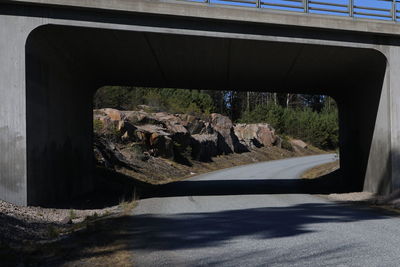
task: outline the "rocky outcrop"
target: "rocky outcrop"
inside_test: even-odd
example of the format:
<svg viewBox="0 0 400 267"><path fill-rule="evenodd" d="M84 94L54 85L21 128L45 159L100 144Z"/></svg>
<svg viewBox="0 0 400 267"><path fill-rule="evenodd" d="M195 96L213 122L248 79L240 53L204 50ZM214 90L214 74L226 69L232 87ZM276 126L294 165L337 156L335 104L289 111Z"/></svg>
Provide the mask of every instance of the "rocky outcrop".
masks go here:
<svg viewBox="0 0 400 267"><path fill-rule="evenodd" d="M129 167L129 160L130 154L143 154L144 161L149 156L169 158L174 160L191 159L204 162L211 161L213 157L225 154L245 152L262 146L269 147L280 144L280 138L275 134L275 130L269 125L264 123L254 124L240 124L234 125L229 118L220 114L214 113L205 118L201 118L186 114L172 114L164 112L149 113L143 110L133 111L121 111L114 109L102 109L94 111L94 121L95 135L98 140L96 150L96 156L100 162L118 162ZM302 145L299 140L293 140Z"/></svg>
<svg viewBox="0 0 400 267"><path fill-rule="evenodd" d="M187 114L177 114L176 116L180 118L182 122L182 125L188 130L191 135L198 134L202 133L205 129L206 127L206 122L195 116Z"/></svg>
<svg viewBox="0 0 400 267"><path fill-rule="evenodd" d="M234 131L234 126L231 120L227 117L217 113L210 114L210 126L213 132L216 132L218 135L218 142L217 146L220 155L221 154L240 153L249 151L249 148L239 142L239 140Z"/></svg>
<svg viewBox="0 0 400 267"><path fill-rule="evenodd" d="M234 132L238 139L240 143L249 148L252 149L256 147L258 148L263 146L267 147L271 147L277 143L277 137L273 128L268 124L262 123L257 124L237 124L234 128Z"/></svg>
<svg viewBox="0 0 400 267"><path fill-rule="evenodd" d="M298 139L292 139L288 141L294 146L299 147L303 149L305 149L309 146L303 141Z"/></svg>
<svg viewBox="0 0 400 267"><path fill-rule="evenodd" d="M221 154L218 148L219 135L216 133L212 134L198 134L192 135L192 158L199 161L208 162L212 160L212 157L214 157Z"/></svg>
<svg viewBox="0 0 400 267"><path fill-rule="evenodd" d="M231 120L227 117L217 113L212 113L210 117L210 124L213 130L218 133L218 151L222 154L226 154L233 153L235 150L235 141L236 141L233 137L233 124Z"/></svg>
<svg viewBox="0 0 400 267"><path fill-rule="evenodd" d="M161 156L169 158L174 156L173 147L174 149L174 143L178 144L182 148L188 147L191 143L191 137L189 132L184 125L183 121L178 117L164 112L154 113L149 113L142 111L120 111L113 109L101 109L94 111L94 124L101 126L94 129L99 135L113 136L120 141L127 143L134 142L138 142L151 154L155 156Z"/></svg>

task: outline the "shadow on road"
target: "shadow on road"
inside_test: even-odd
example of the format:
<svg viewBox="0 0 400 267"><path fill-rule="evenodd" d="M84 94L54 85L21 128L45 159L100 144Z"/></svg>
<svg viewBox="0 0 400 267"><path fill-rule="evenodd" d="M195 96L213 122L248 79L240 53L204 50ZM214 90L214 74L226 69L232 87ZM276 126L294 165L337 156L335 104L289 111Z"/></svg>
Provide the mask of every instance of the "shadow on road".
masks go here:
<svg viewBox="0 0 400 267"><path fill-rule="evenodd" d="M235 210L219 212L193 213L176 214L163 216L147 215L140 215L133 217L130 230L134 235L135 241L132 245L134 249L171 250L216 246L220 243L226 242L238 237L247 236L257 239L279 238L296 236L313 232L306 225L322 223L344 223L360 221L383 219L388 217L374 212L334 203L322 203L312 204L308 203L284 207L271 207Z"/></svg>
<svg viewBox="0 0 400 267"><path fill-rule="evenodd" d="M94 192L81 198L76 199L63 203L58 203L48 207L83 209L94 209L108 207L118 205L123 200L129 200L134 197L139 198L185 196L230 195L261 194L323 194L349 192L343 184L341 177L340 172L336 171L327 175L313 180L301 179L284 179L250 180L243 178L243 180L221 180L199 181L185 181L175 182L163 185L153 185L136 180L131 177L115 172L110 171L103 168L96 168L96 179L95 188Z"/></svg>
<svg viewBox="0 0 400 267"><path fill-rule="evenodd" d="M389 217L374 212L347 207L342 204L328 203L319 203L315 204L301 204L285 207L270 207L224 211L222 212L186 213L159 216L150 214L106 219L86 232L81 232L56 245L62 250L59 257L37 261L44 266L59 266L67 262L81 263L92 257L110 256L123 251L166 251L214 247L241 237L250 236L255 239L261 239L283 238L307 234L315 232L306 226L313 224L332 223L345 223L361 221L384 219ZM276 259L281 263L288 259L288 264L294 260L292 253L290 257ZM263 257L273 257L278 254L269 254L263 249ZM340 253L336 251L326 251L326 255L315 255L313 256L327 257L329 253ZM118 239L118 246L113 245ZM304 253L297 256L303 257ZM308 248L307 253L311 253Z"/></svg>
<svg viewBox="0 0 400 267"><path fill-rule="evenodd" d="M257 194L324 194L344 192L348 191L340 182L340 176L336 173L331 174L314 180L300 179L268 179L264 180L258 179L251 180L247 179L223 180L214 180L184 181L163 185L144 187L141 191L140 198L163 197L186 196L240 195Z"/></svg>

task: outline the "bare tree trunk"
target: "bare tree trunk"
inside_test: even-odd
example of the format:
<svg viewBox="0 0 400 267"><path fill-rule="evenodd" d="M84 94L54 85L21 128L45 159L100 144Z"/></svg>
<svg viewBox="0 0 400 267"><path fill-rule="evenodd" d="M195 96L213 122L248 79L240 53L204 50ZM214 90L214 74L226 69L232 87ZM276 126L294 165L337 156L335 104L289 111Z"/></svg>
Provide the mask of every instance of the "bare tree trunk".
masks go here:
<svg viewBox="0 0 400 267"><path fill-rule="evenodd" d="M290 96L290 95L288 92L286 99L286 108L289 108Z"/></svg>
<svg viewBox="0 0 400 267"><path fill-rule="evenodd" d="M264 101L265 93L261 93L261 105L264 105Z"/></svg>
<svg viewBox="0 0 400 267"><path fill-rule="evenodd" d="M251 92L247 91L247 107L246 108L249 113L250 110L250 93Z"/></svg>
<svg viewBox="0 0 400 267"><path fill-rule="evenodd" d="M224 110L224 104L225 92L223 91L221 91L221 95L222 94L220 98L220 114L223 114Z"/></svg>
<svg viewBox="0 0 400 267"><path fill-rule="evenodd" d="M327 97L328 105L328 110L330 110L331 106L331 99L328 95Z"/></svg>
<svg viewBox="0 0 400 267"><path fill-rule="evenodd" d="M234 102L233 104L234 100L234 91L230 91L230 106L231 104L230 111L230 118L233 122L233 114L234 116L233 112L234 108Z"/></svg>

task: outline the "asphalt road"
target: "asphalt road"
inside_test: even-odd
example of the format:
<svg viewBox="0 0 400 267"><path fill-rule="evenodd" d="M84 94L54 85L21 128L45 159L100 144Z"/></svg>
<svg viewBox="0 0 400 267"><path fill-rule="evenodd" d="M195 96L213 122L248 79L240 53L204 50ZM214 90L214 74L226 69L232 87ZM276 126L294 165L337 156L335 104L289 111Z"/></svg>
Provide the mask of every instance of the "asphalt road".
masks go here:
<svg viewBox="0 0 400 267"><path fill-rule="evenodd" d="M132 243L134 266L400 266L400 219L384 215L375 211L343 204L333 203L316 196L296 193L293 189L300 174L310 167L335 160L333 155L322 155L261 163L227 169L196 177L166 189L173 193L160 193L159 196L141 200L134 211L131 228L133 233ZM258 188L272 185L276 189L267 194ZM217 186L219 190L214 190L212 186Z"/></svg>

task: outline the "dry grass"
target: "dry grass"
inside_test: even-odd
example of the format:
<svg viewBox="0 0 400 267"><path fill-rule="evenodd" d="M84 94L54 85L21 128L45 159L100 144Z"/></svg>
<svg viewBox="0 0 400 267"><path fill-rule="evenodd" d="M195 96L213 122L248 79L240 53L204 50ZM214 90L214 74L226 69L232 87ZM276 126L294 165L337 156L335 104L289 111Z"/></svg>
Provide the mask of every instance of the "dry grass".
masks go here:
<svg viewBox="0 0 400 267"><path fill-rule="evenodd" d="M317 166L308 170L301 175L301 178L308 179L314 179L330 173L338 169L339 169L339 160L332 162Z"/></svg>
<svg viewBox="0 0 400 267"><path fill-rule="evenodd" d="M123 200L119 203L119 207L122 213L122 214L127 215L137 206L137 201L134 199L129 201Z"/></svg>
<svg viewBox="0 0 400 267"><path fill-rule="evenodd" d="M41 243L26 243L22 248L14 248L0 245L0 250L1 266L67 266L65 267L74 266L132 266L132 240L131 233L129 229L130 222L128 217L121 214L115 214L109 217L92 217L74 226L75 230L66 238L54 241ZM122 202L125 209L134 207L134 202Z"/></svg>
<svg viewBox="0 0 400 267"><path fill-rule="evenodd" d="M127 249L127 245L123 242L119 241L115 241L105 246L99 245L93 246L95 247L84 248L81 253L85 255L91 255L93 256L82 257L82 258L70 261L60 264L60 266L68 267L83 266L92 266L96 267L105 266L117 266L115 267L132 266L132 252Z"/></svg>
<svg viewBox="0 0 400 267"><path fill-rule="evenodd" d="M70 225L51 224L46 227L47 239L39 242L33 241L11 246L0 241L0 252L1 266L40 266L44 265L49 266L131 266L131 239L129 230L128 215L137 206L137 202L134 198L131 200L121 200L118 206L110 212L107 210L100 215L95 212L93 215L88 215L83 221L74 223ZM75 217L78 211L70 209L69 213L69 217Z"/></svg>
<svg viewBox="0 0 400 267"><path fill-rule="evenodd" d="M64 266L68 267L73 266L128 266L132 266L132 253L130 246L131 239L130 234L126 229L127 224L124 218L138 205L136 200L129 201L120 201L119 208L121 213L108 217L90 218L81 225L81 230L67 242L58 244L57 248L54 252L55 256L54 259L61 258L60 266ZM64 251L68 251L70 255L74 255L69 259L64 255Z"/></svg>
<svg viewBox="0 0 400 267"><path fill-rule="evenodd" d="M64 266L68 267L73 266L132 266L132 253L130 247L131 238L124 225L124 220L112 219L100 219L96 221L88 223L85 228L73 236L66 242L60 242L53 245L46 245L40 249L48 255L53 255L48 259L44 259L44 262L60 266ZM123 202L132 207L131 203ZM43 259L39 258L38 260L40 263Z"/></svg>

